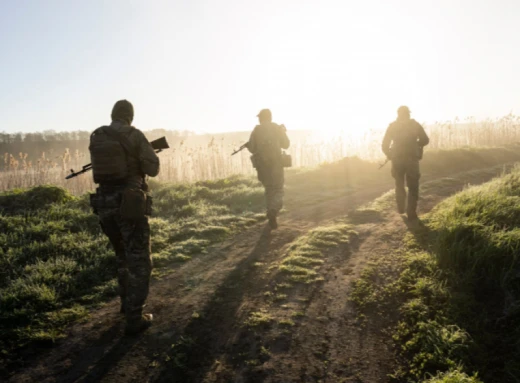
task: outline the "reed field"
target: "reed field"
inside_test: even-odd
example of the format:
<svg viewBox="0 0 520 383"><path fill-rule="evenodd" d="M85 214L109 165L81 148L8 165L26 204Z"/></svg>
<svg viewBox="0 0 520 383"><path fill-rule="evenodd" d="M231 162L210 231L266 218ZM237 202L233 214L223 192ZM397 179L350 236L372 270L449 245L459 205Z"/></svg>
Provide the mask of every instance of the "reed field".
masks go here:
<svg viewBox="0 0 520 383"><path fill-rule="evenodd" d="M161 163L161 171L157 179L161 181L174 182L189 182L220 179L236 174L253 174L254 170L251 165L247 149L234 156L230 154L248 139L249 132L237 132L214 135L192 135L183 137L175 132L157 130L145 133L150 140L160 137L162 133L176 133L174 141L167 137L171 148L160 153ZM65 147L30 154L23 150L24 144L19 137L16 149L23 148L17 152L5 151L0 168L0 190L8 190L46 184L63 186L76 196L94 188L91 175L88 173L69 180L65 180L71 169L77 171L91 160L87 149L88 143L84 138L81 145L74 145L76 149ZM328 137L320 136L319 132L305 131L289 132L291 146L288 152L293 158L293 167L310 167L327 162L333 162L345 157L355 157L376 162L382 160L380 145L385 130L373 129L360 134L351 129ZM478 122L471 118L436 123L424 126L430 138L430 143L426 150L449 149L464 147L492 147L520 141L520 116L510 115Z"/></svg>

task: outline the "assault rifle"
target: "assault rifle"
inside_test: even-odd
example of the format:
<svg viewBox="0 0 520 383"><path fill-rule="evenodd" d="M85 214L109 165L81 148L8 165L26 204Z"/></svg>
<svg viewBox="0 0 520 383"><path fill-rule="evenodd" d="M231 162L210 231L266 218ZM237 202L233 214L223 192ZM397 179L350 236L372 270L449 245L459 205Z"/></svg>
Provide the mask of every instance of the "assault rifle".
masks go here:
<svg viewBox="0 0 520 383"><path fill-rule="evenodd" d="M162 137L150 142L152 146L156 153L158 153L165 149L168 149L169 147L165 137ZM71 174L70 174L64 178L67 179L71 179L92 169L92 167L91 163L88 164L83 166L81 171L76 172L75 173L73 169L71 169Z"/></svg>
<svg viewBox="0 0 520 383"><path fill-rule="evenodd" d="M379 168L377 169L379 170L383 168L390 160L391 159L387 158L384 163L380 164Z"/></svg>
<svg viewBox="0 0 520 383"><path fill-rule="evenodd" d="M248 147L249 143L250 142L247 142L241 146L240 147L240 148L236 150L231 154L232 156L236 154L244 149Z"/></svg>

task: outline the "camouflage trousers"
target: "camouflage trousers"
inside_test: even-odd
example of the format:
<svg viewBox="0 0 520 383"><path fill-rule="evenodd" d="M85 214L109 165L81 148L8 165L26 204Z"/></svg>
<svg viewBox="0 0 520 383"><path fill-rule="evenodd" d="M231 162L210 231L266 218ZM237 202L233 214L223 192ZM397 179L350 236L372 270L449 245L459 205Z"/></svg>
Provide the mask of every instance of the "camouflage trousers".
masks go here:
<svg viewBox="0 0 520 383"><path fill-rule="evenodd" d="M259 181L262 183L265 189L266 209L269 213L270 210L276 214L283 208L284 186L284 168L281 166L263 167L257 169Z"/></svg>
<svg viewBox="0 0 520 383"><path fill-rule="evenodd" d="M117 262L117 269L119 292L122 304L125 308L125 313L127 322L140 319L145 301L148 295L152 266L150 242L150 230L148 217L144 216L137 220L130 220L122 219L118 208L104 208L97 211L103 232L107 235L115 251Z"/></svg>
<svg viewBox="0 0 520 383"><path fill-rule="evenodd" d="M419 181L420 177L419 162L418 160L404 160L400 161L392 161L392 175L395 180L395 192L397 207L400 213L404 213L405 211L409 214L415 214L419 197ZM408 199L407 194L405 187L405 181L408 188Z"/></svg>

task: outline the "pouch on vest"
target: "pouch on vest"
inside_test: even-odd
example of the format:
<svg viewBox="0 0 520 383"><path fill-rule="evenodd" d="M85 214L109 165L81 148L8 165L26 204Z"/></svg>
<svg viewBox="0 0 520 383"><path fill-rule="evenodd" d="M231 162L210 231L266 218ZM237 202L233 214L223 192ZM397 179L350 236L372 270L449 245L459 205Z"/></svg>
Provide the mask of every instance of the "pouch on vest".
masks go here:
<svg viewBox="0 0 520 383"><path fill-rule="evenodd" d="M150 216L152 215L153 203L153 198L151 195L147 194L146 195L146 205L145 214L146 216Z"/></svg>
<svg viewBox="0 0 520 383"><path fill-rule="evenodd" d="M253 155L250 156L250 158L253 168L255 168L255 170L258 166L258 156L253 154Z"/></svg>
<svg viewBox="0 0 520 383"><path fill-rule="evenodd" d="M292 159L291 155L287 154L284 151L282 154L282 163L283 167L292 167Z"/></svg>
<svg viewBox="0 0 520 383"><path fill-rule="evenodd" d="M134 220L139 219L145 217L147 209L147 197L145 192L140 189L132 188L123 191L122 195L122 199L120 207L120 214L123 219Z"/></svg>
<svg viewBox="0 0 520 383"><path fill-rule="evenodd" d="M420 161L423 157L424 147L420 146L418 146L417 151L417 157Z"/></svg>
<svg viewBox="0 0 520 383"><path fill-rule="evenodd" d="M93 210L93 212L96 216L98 213L98 207L97 194L93 193L91 193L90 195L89 193L90 201L90 205Z"/></svg>
<svg viewBox="0 0 520 383"><path fill-rule="evenodd" d="M121 196L119 193L105 194L97 192L90 195L90 206L92 207L94 214L98 214L99 209L116 209L120 208L121 204Z"/></svg>

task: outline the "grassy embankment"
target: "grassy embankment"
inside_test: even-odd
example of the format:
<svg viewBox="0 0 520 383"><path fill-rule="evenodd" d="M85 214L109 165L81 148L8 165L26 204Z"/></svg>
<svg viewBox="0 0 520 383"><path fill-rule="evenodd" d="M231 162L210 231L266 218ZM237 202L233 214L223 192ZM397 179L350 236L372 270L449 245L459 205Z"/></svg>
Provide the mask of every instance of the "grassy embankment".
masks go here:
<svg viewBox="0 0 520 383"><path fill-rule="evenodd" d="M107 240L101 233L96 217L90 213L87 196L76 197L57 187L43 186L24 190L14 190L0 194L0 355L0 368L3 372L32 346L51 344L62 336L67 325L87 315L89 309L116 295L115 261ZM151 184L155 199L154 216L151 220L152 234L152 248L156 277L197 254L203 255L207 248L240 229L254 224L263 218L263 190L253 177L232 177L223 180L199 182L192 184ZM376 164L353 158L310 169L291 169L287 176L287 193L288 207L334 198L354 190L381 183L384 179ZM499 149L465 149L427 153L423 162L423 174L433 177L446 173L448 164L453 172L478 167L490 166L520 159L520 152L513 146Z"/></svg>
<svg viewBox="0 0 520 383"><path fill-rule="evenodd" d="M405 238L405 248L376 262L356 283L353 299L368 317L383 316L387 323L394 323L390 330L399 355L400 367L393 376L400 381L420 381L453 383L500 382L516 382L520 379L520 170L516 168L513 172L481 186L470 188L442 202L430 213L423 218L424 225L413 228Z"/></svg>

